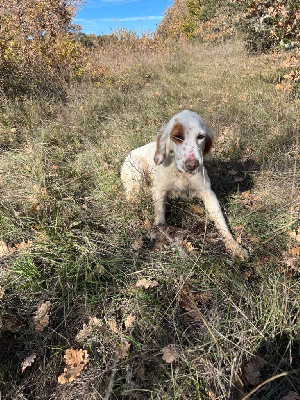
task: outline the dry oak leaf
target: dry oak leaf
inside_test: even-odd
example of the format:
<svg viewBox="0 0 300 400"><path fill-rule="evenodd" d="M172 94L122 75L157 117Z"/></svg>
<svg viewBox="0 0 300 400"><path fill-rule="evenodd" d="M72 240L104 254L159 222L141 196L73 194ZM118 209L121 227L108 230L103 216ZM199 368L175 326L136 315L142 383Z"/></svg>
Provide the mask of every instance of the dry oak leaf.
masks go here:
<svg viewBox="0 0 300 400"><path fill-rule="evenodd" d="M120 331L117 325L117 324L116 320L112 319L109 319L107 322L108 325L111 331L117 334L121 332Z"/></svg>
<svg viewBox="0 0 300 400"><path fill-rule="evenodd" d="M125 325L126 329L130 328L132 325L136 320L136 316L131 313L131 314L127 316L124 323L125 323Z"/></svg>
<svg viewBox="0 0 300 400"><path fill-rule="evenodd" d="M189 206L191 211L196 214L203 215L204 213L203 207L202 209L199 205L191 205Z"/></svg>
<svg viewBox="0 0 300 400"><path fill-rule="evenodd" d="M22 323L17 319L13 316L8 316L8 317L4 319L3 324L3 329L9 331L13 332L17 332L21 329L22 325Z"/></svg>
<svg viewBox="0 0 300 400"><path fill-rule="evenodd" d="M134 251L138 251L143 245L143 238L141 237L136 240L135 241L132 245L133 246L131 246Z"/></svg>
<svg viewBox="0 0 300 400"><path fill-rule="evenodd" d="M124 340L125 341L121 342L120 346L117 351L119 358L123 360L124 359L127 357L129 351L130 345L130 343L128 341Z"/></svg>
<svg viewBox="0 0 300 400"><path fill-rule="evenodd" d="M163 355L162 354L162 359L167 363L171 363L176 360L179 356L179 355L176 349L176 345L175 344L172 344L168 345L161 350Z"/></svg>
<svg viewBox="0 0 300 400"><path fill-rule="evenodd" d="M66 365L68 366L64 369L64 373L58 377L58 381L60 384L64 384L68 382L72 382L74 380L79 377L82 371L86 366L89 360L89 356L87 350L78 349L78 350L71 348L67 349L64 356Z"/></svg>
<svg viewBox="0 0 300 400"><path fill-rule="evenodd" d="M8 254L12 251L10 247L7 246L5 242L1 241L0 242L0 257L1 257Z"/></svg>
<svg viewBox="0 0 300 400"><path fill-rule="evenodd" d="M143 228L150 232L152 228L152 225L150 219L149 221L149 217L148 219L147 217L143 224Z"/></svg>
<svg viewBox="0 0 300 400"><path fill-rule="evenodd" d="M36 354L33 354L29 356L25 358L25 359L21 364L21 372L23 373L27 367L29 367L34 363L36 356Z"/></svg>
<svg viewBox="0 0 300 400"><path fill-rule="evenodd" d="M49 316L48 312L51 306L51 305L50 301L47 301L43 303L42 304L36 312L32 318L35 326L35 330L42 332L44 329L49 323Z"/></svg>
<svg viewBox="0 0 300 400"><path fill-rule="evenodd" d="M286 396L281 399L282 400L300 400L300 397L298 393L293 391L289 391Z"/></svg>
<svg viewBox="0 0 300 400"><path fill-rule="evenodd" d="M296 246L298 247L294 247L289 250L288 253L293 256L299 256L300 254L300 246Z"/></svg>
<svg viewBox="0 0 300 400"><path fill-rule="evenodd" d="M146 289L148 289L150 287L156 287L158 284L158 282L154 280L153 281L145 279L141 279L136 282L136 287L142 287Z"/></svg>
<svg viewBox="0 0 300 400"><path fill-rule="evenodd" d="M244 370L244 377L246 381L250 384L254 386L259 384L260 380L260 373L259 369L261 369L266 363L267 362L263 359L258 357L255 357L252 359L245 365Z"/></svg>
<svg viewBox="0 0 300 400"><path fill-rule="evenodd" d="M72 367L66 368L64 369L64 373L59 376L58 378L58 382L61 384L63 384L74 381L78 377L80 376L82 369L80 366L74 366L76 367Z"/></svg>
<svg viewBox="0 0 300 400"><path fill-rule="evenodd" d="M289 235L290 237L298 242L300 242L300 231L298 227L298 231L297 233L295 232L294 231L289 233Z"/></svg>
<svg viewBox="0 0 300 400"><path fill-rule="evenodd" d="M80 343L84 342L84 341L90 337L94 329L98 327L99 328L102 326L101 321L95 317L91 317L88 323L89 324L83 324L83 328L79 331L75 338L76 341Z"/></svg>

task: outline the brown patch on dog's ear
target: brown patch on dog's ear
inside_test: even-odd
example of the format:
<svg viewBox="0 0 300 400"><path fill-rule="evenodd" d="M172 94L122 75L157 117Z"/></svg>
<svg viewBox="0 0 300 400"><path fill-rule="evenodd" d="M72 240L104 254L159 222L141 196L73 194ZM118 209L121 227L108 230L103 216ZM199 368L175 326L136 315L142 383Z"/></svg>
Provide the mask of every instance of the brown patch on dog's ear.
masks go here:
<svg viewBox="0 0 300 400"><path fill-rule="evenodd" d="M164 160L166 156L166 145L165 140L163 137L164 133L165 133L163 129L161 129L157 136L156 141L156 151L154 157L154 161L156 165L161 165Z"/></svg>
<svg viewBox="0 0 300 400"><path fill-rule="evenodd" d="M213 142L212 138L210 137L212 136L206 135L205 138L205 145L203 153L203 155L205 155L209 153L211 149Z"/></svg>

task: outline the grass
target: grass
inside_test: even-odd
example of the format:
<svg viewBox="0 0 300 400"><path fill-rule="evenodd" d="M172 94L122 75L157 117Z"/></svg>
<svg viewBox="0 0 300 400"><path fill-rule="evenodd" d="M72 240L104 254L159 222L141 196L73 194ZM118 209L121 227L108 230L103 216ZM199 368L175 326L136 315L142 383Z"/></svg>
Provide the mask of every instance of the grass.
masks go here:
<svg viewBox="0 0 300 400"><path fill-rule="evenodd" d="M101 61L109 71L100 81L84 82L70 86L66 101L39 99L3 99L0 112L1 130L0 180L1 202L1 286L4 291L1 301L1 351L0 388L2 399L108 399L182 399L241 399L260 383L282 372L290 374L265 384L250 399L281 399L290 391L300 391L298 378L300 351L299 328L299 270L294 250L297 244L288 234L299 227L298 166L298 115L299 99L294 87L285 91L277 87L287 70L285 54L252 56L246 54L241 43L233 41L217 46L187 44L159 52L139 54L138 62L133 52L127 50L116 62L114 54L104 53ZM145 194L140 205L127 204L119 178L122 162L130 150L153 139L161 125L185 107L201 114L217 134L213 162L207 166L212 184L235 236L251 251L250 261L240 263L230 258L213 225L206 220L205 214L181 201L169 204L169 241L160 243L160 247L151 250L149 224L154 219L151 199ZM64 370L64 351L70 347L87 349L91 358L87 368L77 380L61 386L56 379ZM36 331L31 317L45 300L51 302L49 325L41 332ZM247 382L245 370L255 355L265 360L257 383ZM74 338L92 316L101 320L101 329L94 328L82 344ZM162 360L162 349L169 344L177 345L178 359L169 364ZM147 289L136 287L136 281L143 278L157 281L157 286ZM22 373L20 364L32 353L37 355L35 362ZM131 345L126 357L117 357L125 340ZM125 327L126 318L131 314L137 317L131 326Z"/></svg>

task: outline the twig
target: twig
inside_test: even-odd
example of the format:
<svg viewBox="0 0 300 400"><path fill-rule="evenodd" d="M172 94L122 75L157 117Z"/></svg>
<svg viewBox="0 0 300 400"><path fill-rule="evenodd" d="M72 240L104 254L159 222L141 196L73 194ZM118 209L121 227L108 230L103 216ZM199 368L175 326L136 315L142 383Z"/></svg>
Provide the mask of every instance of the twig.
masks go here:
<svg viewBox="0 0 300 400"><path fill-rule="evenodd" d="M109 383L105 393L104 400L109 400L111 394L113 389L115 379L116 371L117 373L117 368L118 358L116 357L113 364L112 371Z"/></svg>
<svg viewBox="0 0 300 400"><path fill-rule="evenodd" d="M300 372L300 369L296 370L283 372L272 377L268 379L261 383L249 393L244 397L243 396L242 400L247 400L253 394L262 387L268 383L281 377L288 376L286 375L296 374Z"/></svg>

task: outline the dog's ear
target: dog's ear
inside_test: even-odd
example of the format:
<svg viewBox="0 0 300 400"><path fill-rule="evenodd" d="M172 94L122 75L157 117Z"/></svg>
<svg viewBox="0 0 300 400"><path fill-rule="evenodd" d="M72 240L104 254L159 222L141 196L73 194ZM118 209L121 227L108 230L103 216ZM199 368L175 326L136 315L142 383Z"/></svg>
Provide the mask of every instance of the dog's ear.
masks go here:
<svg viewBox="0 0 300 400"><path fill-rule="evenodd" d="M156 138L156 151L154 157L154 161L156 165L158 165L162 164L165 159L166 155L166 145L167 137L166 126L164 125L160 130Z"/></svg>
<svg viewBox="0 0 300 400"><path fill-rule="evenodd" d="M214 139L214 133L209 129L211 128L206 127L205 145L203 152L204 159L207 161L211 160L211 154L210 154Z"/></svg>

